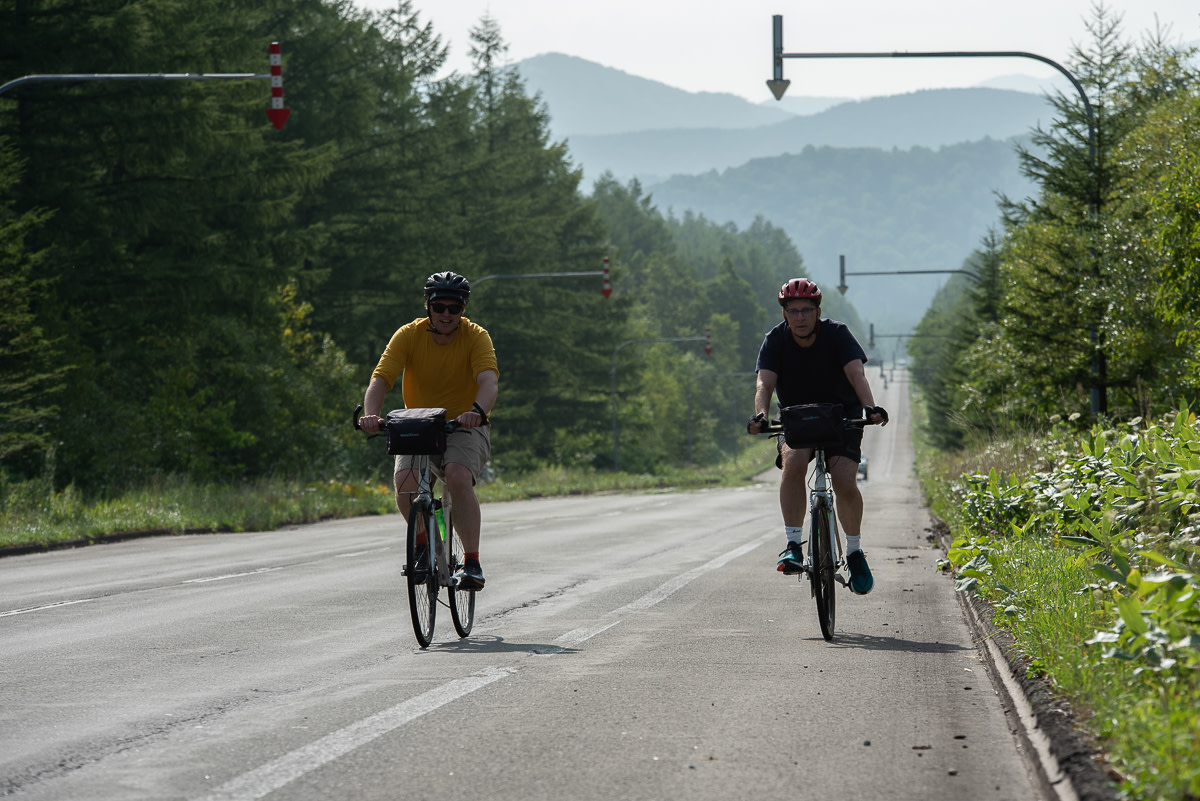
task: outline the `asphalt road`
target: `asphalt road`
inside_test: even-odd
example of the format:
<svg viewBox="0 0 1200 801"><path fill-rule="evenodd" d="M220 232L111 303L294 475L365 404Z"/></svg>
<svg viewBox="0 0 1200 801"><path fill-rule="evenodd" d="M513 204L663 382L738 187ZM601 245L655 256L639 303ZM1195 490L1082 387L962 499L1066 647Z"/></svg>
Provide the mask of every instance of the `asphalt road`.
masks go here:
<svg viewBox="0 0 1200 801"><path fill-rule="evenodd" d="M157 538L0 560L0 795L31 799L658 799L681 796L693 799L1037 799L1036 786L947 577L935 570L940 553L926 538L928 521L912 477L906 384L875 388L895 423L865 434L870 467L863 543L876 577L876 589L866 598L839 592L838 637L823 641L807 586L774 572L783 539L773 475L752 487L529 501L485 506L483 561L488 578L473 636L459 641L443 607L433 647L422 652L413 641L399 569L404 556L399 516L350 520L274 532Z"/></svg>

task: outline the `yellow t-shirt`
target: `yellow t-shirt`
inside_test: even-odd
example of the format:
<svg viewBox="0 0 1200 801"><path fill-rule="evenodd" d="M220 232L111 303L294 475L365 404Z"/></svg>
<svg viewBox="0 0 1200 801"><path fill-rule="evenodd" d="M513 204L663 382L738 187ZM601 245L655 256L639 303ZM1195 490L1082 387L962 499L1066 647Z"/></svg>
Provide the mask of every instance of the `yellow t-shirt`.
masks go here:
<svg viewBox="0 0 1200 801"><path fill-rule="evenodd" d="M436 344L428 327L428 318L419 318L403 326L393 335L372 375L384 378L389 391L403 371L402 392L406 408L446 408L449 419L471 410L478 391L477 376L488 369L498 374L498 365L492 341L486 330L464 317L452 342L446 345Z"/></svg>

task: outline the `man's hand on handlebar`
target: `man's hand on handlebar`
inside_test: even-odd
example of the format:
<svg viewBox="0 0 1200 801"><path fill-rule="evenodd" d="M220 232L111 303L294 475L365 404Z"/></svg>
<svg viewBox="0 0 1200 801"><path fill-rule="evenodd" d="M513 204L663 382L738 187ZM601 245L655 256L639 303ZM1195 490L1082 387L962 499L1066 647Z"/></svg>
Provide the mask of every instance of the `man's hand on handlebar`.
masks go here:
<svg viewBox="0 0 1200 801"><path fill-rule="evenodd" d="M477 412L472 410L463 413L455 419L463 429L473 429L483 424L483 417Z"/></svg>
<svg viewBox="0 0 1200 801"><path fill-rule="evenodd" d="M880 406L868 406L864 408L864 414L871 424L886 426L889 421L889 416L886 410Z"/></svg>
<svg viewBox="0 0 1200 801"><path fill-rule="evenodd" d="M385 423L385 419L377 415L364 415L358 418L358 426L365 432L371 434L379 433Z"/></svg>
<svg viewBox="0 0 1200 801"><path fill-rule="evenodd" d="M759 413L747 421L747 432L752 435L756 435L761 433L767 421L767 416L763 413Z"/></svg>
<svg viewBox="0 0 1200 801"><path fill-rule="evenodd" d="M485 411L480 404L475 402L472 409L458 416L456 420L463 429L472 429L488 423L488 418Z"/></svg>

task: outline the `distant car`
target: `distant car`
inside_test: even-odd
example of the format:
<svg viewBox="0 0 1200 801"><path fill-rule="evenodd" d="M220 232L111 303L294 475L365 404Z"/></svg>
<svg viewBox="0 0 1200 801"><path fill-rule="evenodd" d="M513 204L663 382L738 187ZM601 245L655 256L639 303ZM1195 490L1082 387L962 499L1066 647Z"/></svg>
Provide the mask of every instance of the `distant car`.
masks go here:
<svg viewBox="0 0 1200 801"><path fill-rule="evenodd" d="M868 476L868 459L866 456L862 456L858 468L858 474L861 480L867 480Z"/></svg>
<svg viewBox="0 0 1200 801"><path fill-rule="evenodd" d="M901 369L907 369L907 359L900 359L896 365Z"/></svg>

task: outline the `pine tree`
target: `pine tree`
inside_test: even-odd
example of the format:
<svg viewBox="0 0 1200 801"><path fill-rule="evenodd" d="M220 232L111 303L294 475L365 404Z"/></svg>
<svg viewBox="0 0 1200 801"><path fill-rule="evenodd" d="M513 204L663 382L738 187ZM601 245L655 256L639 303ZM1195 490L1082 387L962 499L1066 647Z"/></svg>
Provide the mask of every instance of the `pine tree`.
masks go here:
<svg viewBox="0 0 1200 801"><path fill-rule="evenodd" d="M61 391L67 370L57 343L49 339L37 321L36 308L45 298L47 281L33 277L42 253L29 251L26 243L49 216L46 212L30 211L18 215L14 212L13 191L19 182L21 173L13 146L0 136L0 474L22 479L43 472L43 459L52 446L48 425L60 411L54 400Z"/></svg>

